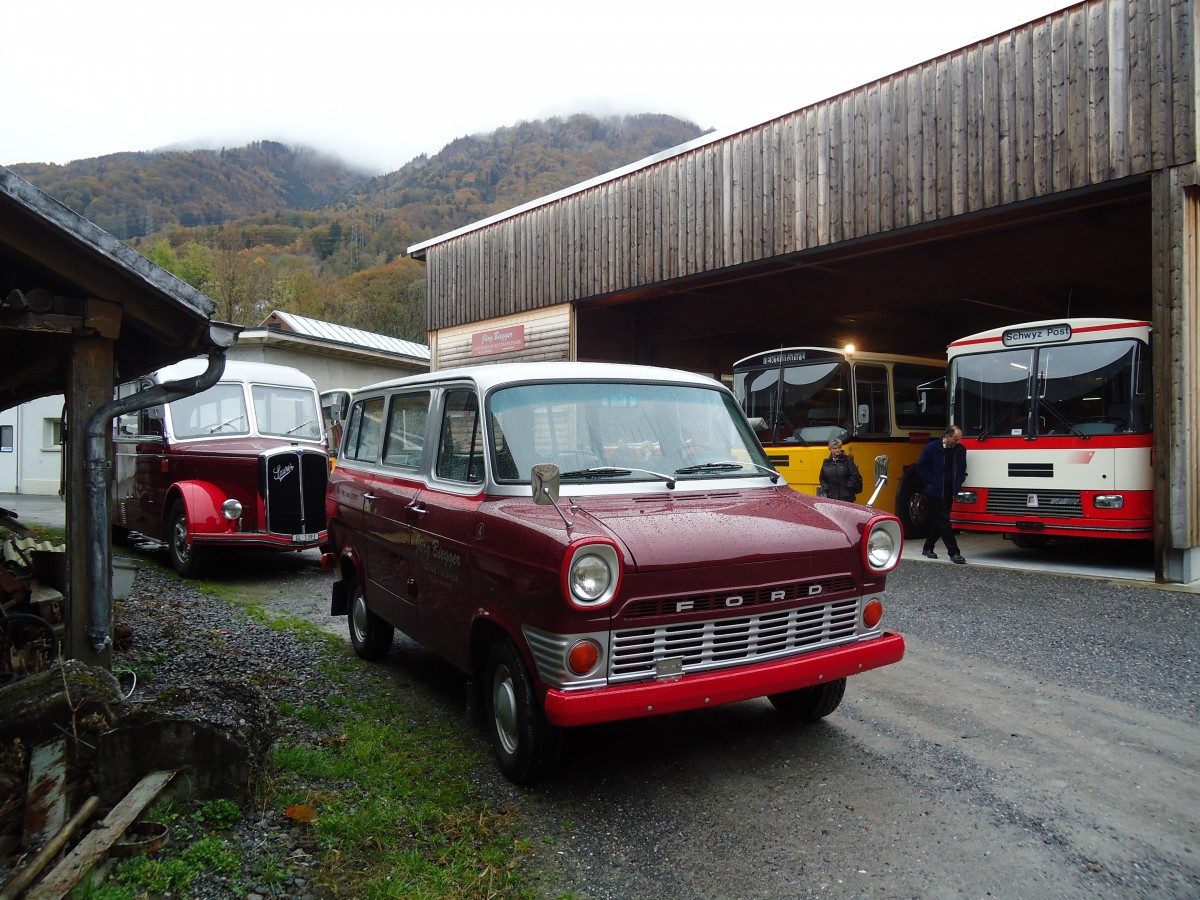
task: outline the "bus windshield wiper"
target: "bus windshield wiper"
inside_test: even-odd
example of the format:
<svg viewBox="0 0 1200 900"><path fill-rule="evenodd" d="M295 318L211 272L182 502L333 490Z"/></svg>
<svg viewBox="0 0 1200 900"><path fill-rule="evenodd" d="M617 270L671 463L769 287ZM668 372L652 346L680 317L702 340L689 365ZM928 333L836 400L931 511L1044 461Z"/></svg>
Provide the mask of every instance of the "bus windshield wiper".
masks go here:
<svg viewBox="0 0 1200 900"><path fill-rule="evenodd" d="M993 417L990 423L974 436L977 440L982 441L991 435L998 423L1006 419L1009 413L1022 403L1028 402L1029 397L1021 397L1014 401L997 415Z"/></svg>
<svg viewBox="0 0 1200 900"><path fill-rule="evenodd" d="M208 430L210 434L214 433L244 418L244 414L240 413L220 423L215 425Z"/></svg>
<svg viewBox="0 0 1200 900"><path fill-rule="evenodd" d="M1090 439L1091 435L1081 432L1059 411L1052 405L1048 403L1039 403L1038 410L1045 410L1065 426L1073 435L1085 440Z"/></svg>
<svg viewBox="0 0 1200 900"><path fill-rule="evenodd" d="M576 478L581 479L599 478L609 476L623 476L632 474L636 472L651 475L666 482L668 488L674 488L677 479L669 475L649 470L637 468L628 468L608 466L600 466L562 473L559 477L564 480Z"/></svg>

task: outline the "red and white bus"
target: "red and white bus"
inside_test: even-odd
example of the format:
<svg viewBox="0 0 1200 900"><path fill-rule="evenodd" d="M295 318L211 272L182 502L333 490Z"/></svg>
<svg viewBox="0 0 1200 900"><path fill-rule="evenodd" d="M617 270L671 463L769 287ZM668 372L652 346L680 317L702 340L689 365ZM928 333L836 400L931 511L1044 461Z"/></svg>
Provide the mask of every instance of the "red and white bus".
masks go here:
<svg viewBox="0 0 1200 900"><path fill-rule="evenodd" d="M1152 451L1152 372L1149 322L1123 319L1081 318L1030 322L978 333L953 342L948 349L951 420L962 429L969 477L952 508L952 523L959 531L1002 532L1019 546L1039 546L1054 537L1096 537L1126 539L1153 539Z"/></svg>

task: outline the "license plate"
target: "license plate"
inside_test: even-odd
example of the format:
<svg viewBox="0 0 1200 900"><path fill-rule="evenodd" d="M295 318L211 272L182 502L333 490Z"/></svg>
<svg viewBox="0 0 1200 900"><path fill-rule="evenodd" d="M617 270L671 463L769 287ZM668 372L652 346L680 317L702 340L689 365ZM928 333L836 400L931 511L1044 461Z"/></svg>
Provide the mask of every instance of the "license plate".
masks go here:
<svg viewBox="0 0 1200 900"><path fill-rule="evenodd" d="M318 533L301 533L299 534L294 534L292 537L293 542L310 542L318 540Z"/></svg>

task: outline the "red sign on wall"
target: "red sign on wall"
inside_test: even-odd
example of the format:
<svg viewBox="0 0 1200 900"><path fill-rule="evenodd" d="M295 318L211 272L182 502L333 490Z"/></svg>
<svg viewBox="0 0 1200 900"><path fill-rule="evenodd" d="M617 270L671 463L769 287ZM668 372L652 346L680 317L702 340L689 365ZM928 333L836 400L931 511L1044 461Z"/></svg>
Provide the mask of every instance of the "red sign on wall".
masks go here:
<svg viewBox="0 0 1200 900"><path fill-rule="evenodd" d="M524 325L517 325L473 333L471 355L474 357L520 350L524 348Z"/></svg>

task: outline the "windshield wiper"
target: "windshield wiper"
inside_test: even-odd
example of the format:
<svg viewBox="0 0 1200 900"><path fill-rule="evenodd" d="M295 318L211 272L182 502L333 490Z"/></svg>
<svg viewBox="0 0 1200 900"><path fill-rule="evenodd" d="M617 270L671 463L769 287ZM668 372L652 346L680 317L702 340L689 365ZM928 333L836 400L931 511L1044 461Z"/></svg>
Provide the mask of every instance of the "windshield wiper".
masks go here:
<svg viewBox="0 0 1200 900"><path fill-rule="evenodd" d="M208 430L210 434L214 433L226 427L239 420L244 418L244 414L237 414L231 418L214 426Z"/></svg>
<svg viewBox="0 0 1200 900"><path fill-rule="evenodd" d="M631 474L635 472L651 475L666 482L668 488L674 488L676 481L674 477L661 473L639 468L629 468L606 466L601 466L580 470L572 471L560 474L560 479L581 478L595 478L609 476L622 476Z"/></svg>
<svg viewBox="0 0 1200 900"><path fill-rule="evenodd" d="M1047 411L1054 417L1060 421L1072 434L1085 440L1090 439L1091 435L1081 432L1058 410L1052 404L1043 402L1039 404L1038 409Z"/></svg>
<svg viewBox="0 0 1200 900"><path fill-rule="evenodd" d="M993 417L986 427L980 430L978 434L974 436L977 440L982 441L989 437L998 424L1007 417L1011 411L1021 404L1029 401L1030 397L1022 397L1014 401L997 415Z"/></svg>
<svg viewBox="0 0 1200 900"><path fill-rule="evenodd" d="M730 471L736 469L742 469L747 466L752 466L770 475L774 484L780 478L779 473L773 469L751 462L739 462L735 460L724 460L691 465L682 467L675 470L675 474L693 474L701 472L707 472Z"/></svg>
<svg viewBox="0 0 1200 900"><path fill-rule="evenodd" d="M283 433L286 435L290 435L302 428L304 428L315 423L317 419L311 419L297 425Z"/></svg>

